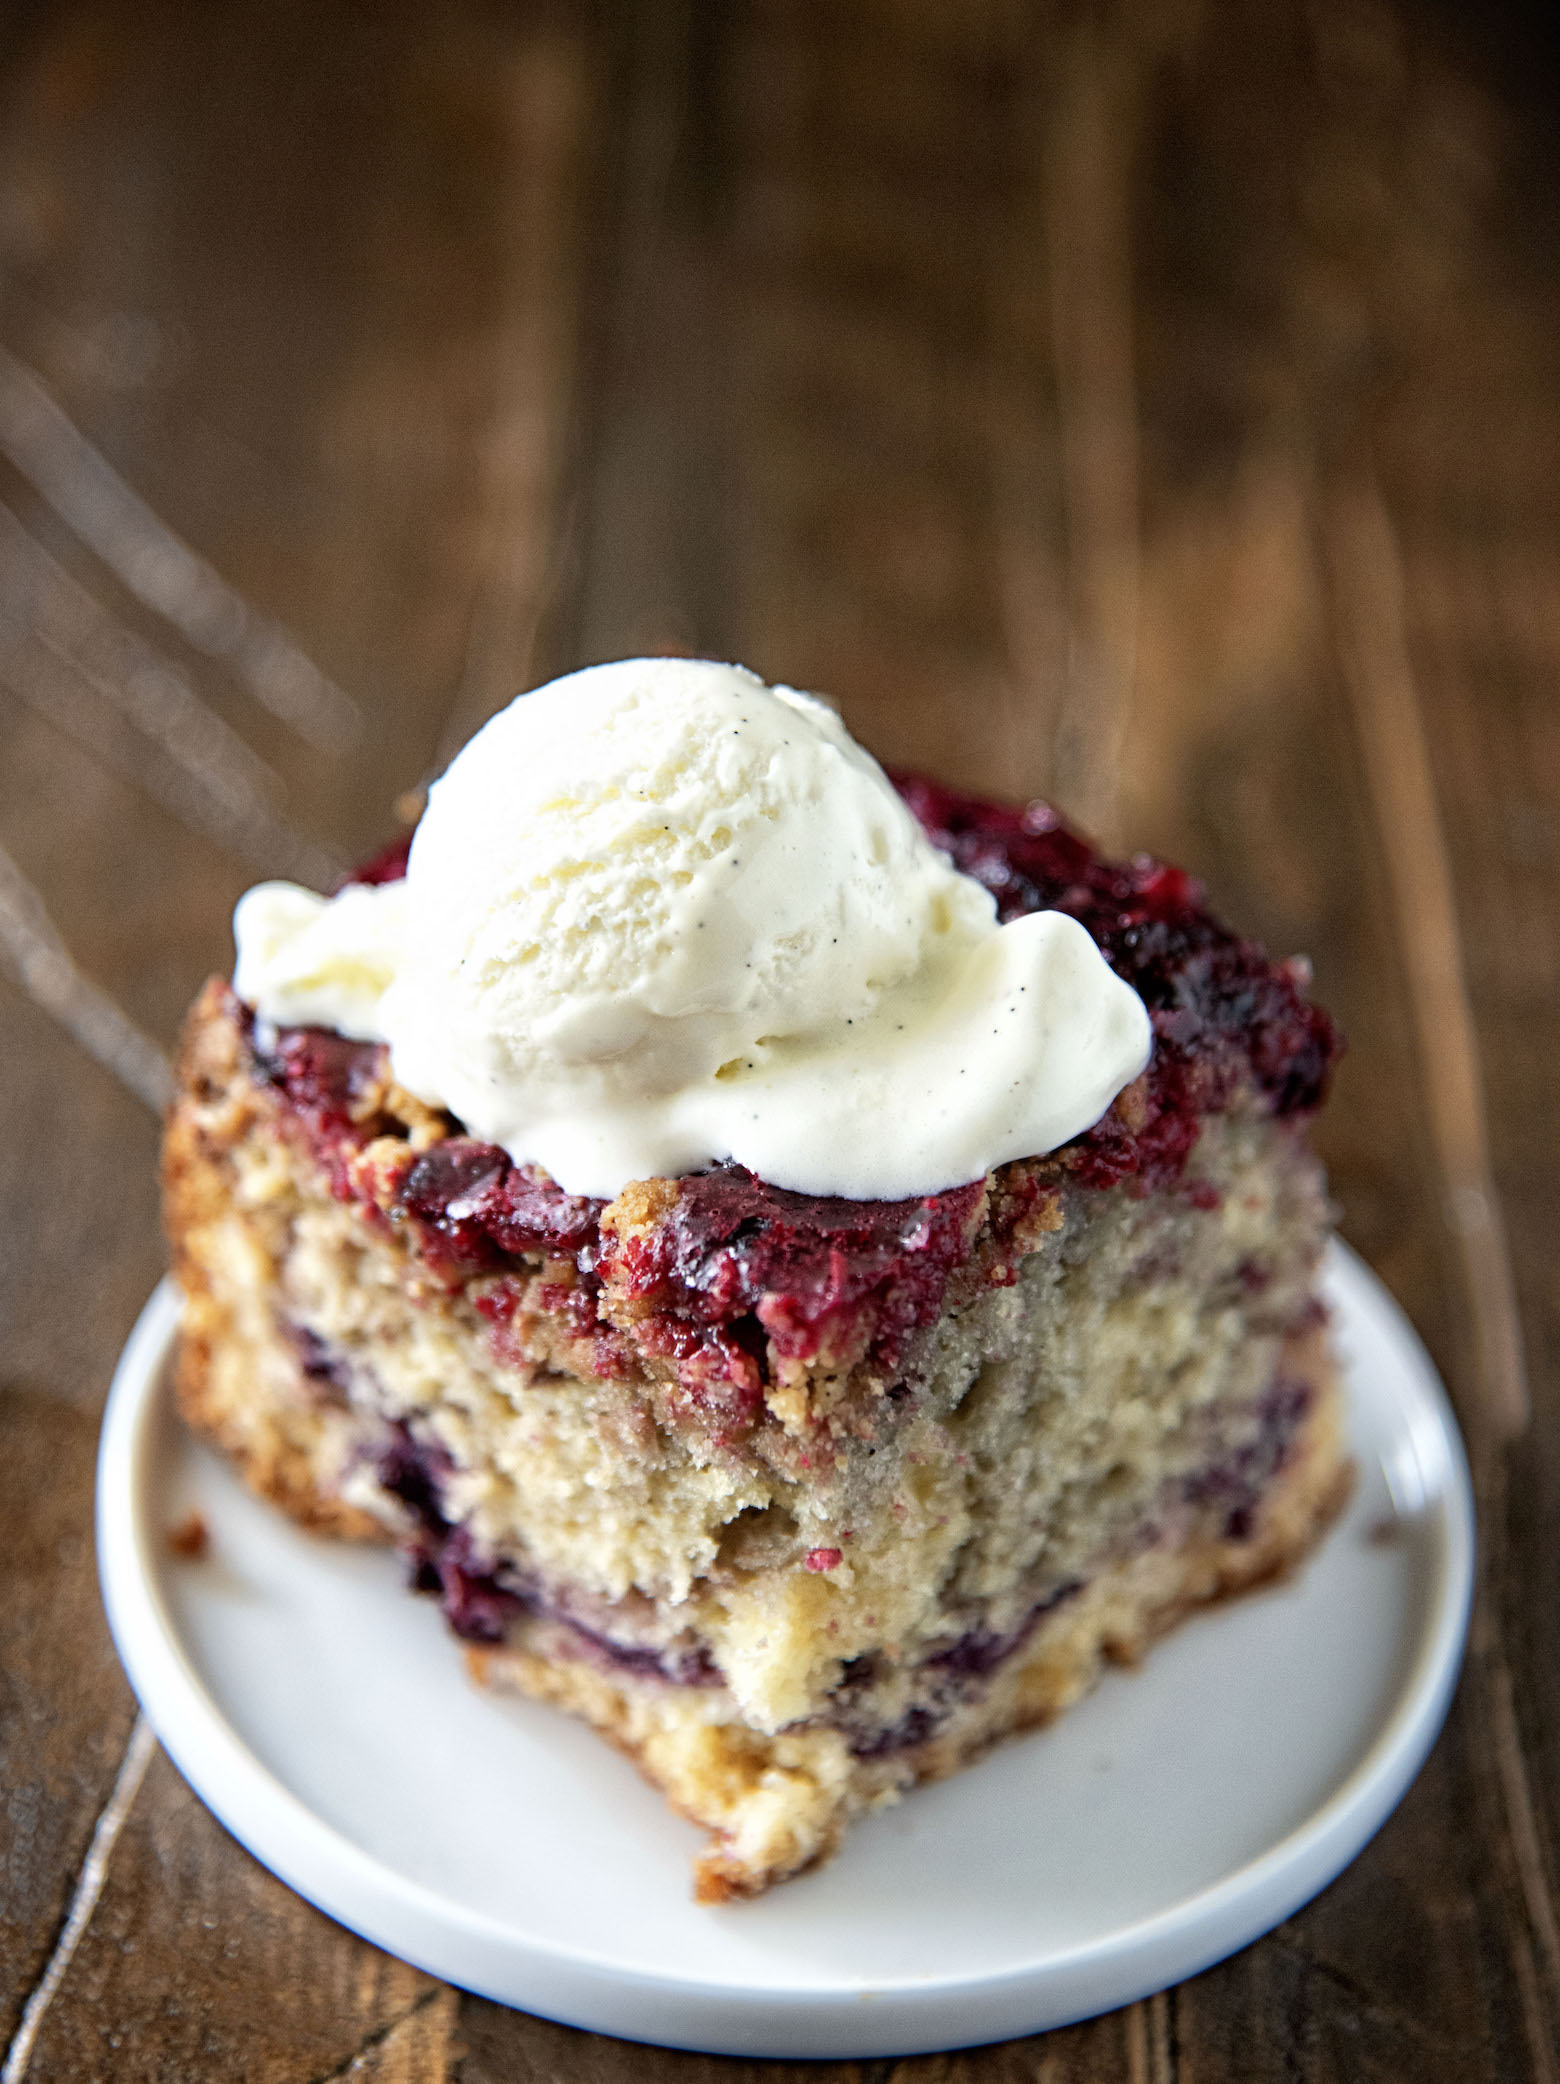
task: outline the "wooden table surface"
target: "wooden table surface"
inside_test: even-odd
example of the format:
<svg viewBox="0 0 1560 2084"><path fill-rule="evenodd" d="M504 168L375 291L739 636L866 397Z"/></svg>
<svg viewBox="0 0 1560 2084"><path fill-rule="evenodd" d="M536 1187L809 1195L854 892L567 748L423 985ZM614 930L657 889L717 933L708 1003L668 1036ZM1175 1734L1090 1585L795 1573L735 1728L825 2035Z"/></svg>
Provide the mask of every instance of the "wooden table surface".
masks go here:
<svg viewBox="0 0 1560 2084"><path fill-rule="evenodd" d="M39 0L11 10L0 56L0 1066L0 2032L5 2080L758 2080L1557 2080L1560 2013L1560 1192L1560 182L1546 153L1558 78L1519 20L1385 0L796 0L170 6L155 0ZM140 1723L99 1609L90 1528L95 1435L111 1363L163 1263L154 1180L165 1053L199 981L228 962L231 904L260 875L323 876L394 829L395 807L512 691L579 662L657 648L716 654L830 693L879 755L1006 795L1047 792L1113 842L1189 861L1228 914L1279 952L1305 950L1352 1046L1320 1135L1348 1236L1407 1306L1451 1386L1476 1470L1483 1544L1472 1646L1449 1726L1405 1804L1347 1874L1269 1937L1184 1986L1097 2022L970 2054L816 2068L665 2054L527 2018L445 1988L342 1931L259 1868L193 1797Z"/></svg>

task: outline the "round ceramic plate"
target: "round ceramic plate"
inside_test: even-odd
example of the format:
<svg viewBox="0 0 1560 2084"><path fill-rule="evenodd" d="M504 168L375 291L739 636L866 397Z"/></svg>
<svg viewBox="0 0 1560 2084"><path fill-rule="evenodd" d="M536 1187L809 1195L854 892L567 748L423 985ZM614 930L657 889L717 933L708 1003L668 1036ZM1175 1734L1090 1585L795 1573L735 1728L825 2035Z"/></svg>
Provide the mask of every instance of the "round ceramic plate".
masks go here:
<svg viewBox="0 0 1560 2084"><path fill-rule="evenodd" d="M253 1497L172 1418L164 1380L177 1303L167 1283L150 1300L120 1362L106 1414L99 1471L99 1560L110 1624L130 1677L163 1743L195 1790L264 1864L346 1925L437 1975L501 2001L615 2035L710 2051L780 2057L887 2056L1008 2038L1109 2009L1191 1974L1268 1930L1338 1874L1393 1809L1435 1739L1456 1674L1471 1589L1472 1513L1465 1461L1446 1399L1411 1329L1369 1271L1340 1248L1327 1267L1360 1476L1351 1507L1295 1580L1194 1618L1054 1725L858 1824L835 1861L747 1905L704 1909L691 1900L687 1867L699 1841L608 1746L554 1710L476 1689L432 1602L408 1597L395 1557L312 1539ZM211 1529L205 1560L179 1560L165 1537L194 1509Z"/></svg>

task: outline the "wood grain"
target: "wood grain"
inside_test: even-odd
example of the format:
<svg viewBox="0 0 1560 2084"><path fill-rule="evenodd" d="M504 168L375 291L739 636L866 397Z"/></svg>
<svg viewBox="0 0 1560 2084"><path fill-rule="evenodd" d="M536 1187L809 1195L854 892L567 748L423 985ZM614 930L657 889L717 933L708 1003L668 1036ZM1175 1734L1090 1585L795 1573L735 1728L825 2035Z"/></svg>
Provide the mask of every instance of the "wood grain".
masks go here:
<svg viewBox="0 0 1560 2084"><path fill-rule="evenodd" d="M1454 1390L1482 1515L1477 1621L1465 1680L1432 1761L1376 1842L1318 1901L1229 1963L1121 2014L1007 2046L887 2063L804 2066L825 2084L1447 2078L1549 2084L1560 2072L1560 1610L1549 1594L1560 1519L1560 1127L1552 1045L1560 999L1560 197L1542 147L1553 109L1516 26L1385 0L872 0L625 0L211 9L35 0L0 54L0 847L12 932L0 936L0 1505L8 1565L0 1574L0 2041L29 2021L28 2077L382 2079L431 2084L804 2075L592 2037L448 1991L337 1929L253 1865L157 1756L136 1780L135 1717L97 1606L89 1533L95 1419L113 1357L157 1271L153 1117L111 1066L145 1089L249 879L364 851L460 738L526 680L632 649L702 650L829 693L880 755L1012 796L1050 789L1111 837L1188 861L1231 916L1279 950L1305 949L1352 1045L1320 1134L1348 1234L1406 1304ZM364 714L363 737L311 743L232 631L275 631ZM56 953L28 974L19 919Z"/></svg>

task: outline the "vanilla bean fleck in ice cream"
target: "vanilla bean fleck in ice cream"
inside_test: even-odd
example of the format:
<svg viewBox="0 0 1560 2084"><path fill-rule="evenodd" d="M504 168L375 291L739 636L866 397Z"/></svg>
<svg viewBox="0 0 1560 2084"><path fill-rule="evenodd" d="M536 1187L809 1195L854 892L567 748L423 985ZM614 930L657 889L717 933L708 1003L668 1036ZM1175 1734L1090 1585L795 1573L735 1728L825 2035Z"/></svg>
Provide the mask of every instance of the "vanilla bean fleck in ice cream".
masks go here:
<svg viewBox="0 0 1560 2084"><path fill-rule="evenodd" d="M881 770L824 703L727 665L655 658L590 667L519 698L475 735L432 789L402 883L349 887L329 901L284 882L257 886L238 905L236 991L262 1018L386 1043L400 1084L458 1116L469 1132L547 1170L568 1192L613 1197L632 1179L681 1174L732 1159L774 1184L812 1194L888 1200L960 1185L1011 1159L1050 1151L1092 1125L1149 1060L1150 1028L1144 1005L1070 916L1041 911L998 926L993 896L931 846Z"/></svg>

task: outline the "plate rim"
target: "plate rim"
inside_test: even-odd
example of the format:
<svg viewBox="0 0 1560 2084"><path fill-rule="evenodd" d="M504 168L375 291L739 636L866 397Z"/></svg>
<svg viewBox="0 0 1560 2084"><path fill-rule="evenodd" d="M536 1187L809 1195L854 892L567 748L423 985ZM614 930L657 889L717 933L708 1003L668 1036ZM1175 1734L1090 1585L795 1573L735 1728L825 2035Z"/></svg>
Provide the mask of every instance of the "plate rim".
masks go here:
<svg viewBox="0 0 1560 2084"><path fill-rule="evenodd" d="M96 1515L100 1586L115 1646L150 1723L181 1774L235 1838L292 1889L362 1936L456 1986L576 2027L688 2050L786 2059L894 2057L1005 2039L1102 2013L1197 1973L1252 1941L1312 1898L1351 1862L1395 1808L1427 1757L1444 1720L1459 1672L1474 1583L1474 1507L1466 1454L1447 1393L1411 1322L1369 1266L1338 1239L1329 1246L1323 1282L1338 1296L1340 1331L1363 1313L1401 1350L1415 1380L1417 1437L1440 1459L1432 1580L1412 1656L1376 1735L1351 1770L1285 1835L1233 1871L1127 1927L987 1973L770 1987L654 1973L563 1941L547 1946L398 1872L319 1815L250 1750L198 1673L162 1594L142 1504L180 1307L176 1284L166 1275L144 1305L115 1368L101 1427Z"/></svg>

